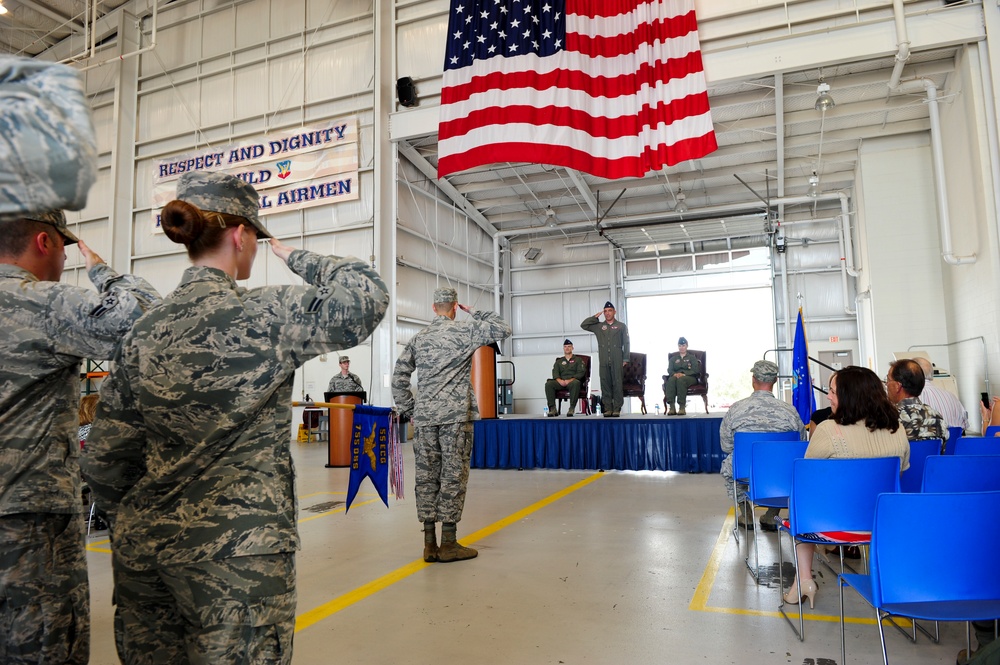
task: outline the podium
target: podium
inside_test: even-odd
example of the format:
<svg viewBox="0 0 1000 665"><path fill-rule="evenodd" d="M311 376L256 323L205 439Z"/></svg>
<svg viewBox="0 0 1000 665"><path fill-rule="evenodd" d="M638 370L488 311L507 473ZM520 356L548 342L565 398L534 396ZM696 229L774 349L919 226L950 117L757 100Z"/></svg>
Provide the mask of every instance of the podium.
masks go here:
<svg viewBox="0 0 1000 665"><path fill-rule="evenodd" d="M354 412L352 408L337 407L332 405L361 405L364 400L364 392L326 392L325 396L326 402L330 404L329 412L329 425L328 462L325 466L329 468L349 467L351 463L351 442Z"/></svg>

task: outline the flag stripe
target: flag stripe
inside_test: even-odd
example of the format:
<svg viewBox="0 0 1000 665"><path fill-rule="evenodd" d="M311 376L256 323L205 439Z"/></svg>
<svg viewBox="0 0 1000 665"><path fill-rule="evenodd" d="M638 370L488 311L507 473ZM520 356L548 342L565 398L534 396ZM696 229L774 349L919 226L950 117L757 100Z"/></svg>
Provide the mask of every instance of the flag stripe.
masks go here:
<svg viewBox="0 0 1000 665"><path fill-rule="evenodd" d="M546 0L452 0L439 130L439 177L484 164L504 161L539 162L566 166L607 178L638 177L653 169L700 157L716 148L692 0Z"/></svg>
<svg viewBox="0 0 1000 665"><path fill-rule="evenodd" d="M641 153L612 159L597 156L588 149L579 150L565 146L535 142L520 143L508 141L490 145L480 145L458 154L440 158L439 173L443 168L450 172L457 172L488 163L521 162L561 165L611 179L630 177L650 160L659 161L671 165L687 159L695 159L714 149L715 141L713 136L704 136L680 141L672 145L645 149Z"/></svg>
<svg viewBox="0 0 1000 665"><path fill-rule="evenodd" d="M501 64L527 64L526 68L510 68L482 71L473 66L465 77L461 73L463 69L445 73L445 86L442 91L442 103L450 106L468 100L476 93L486 91L516 91L522 88L532 94L561 89L585 91L596 90L601 94L590 99L610 98L634 95L639 91L648 90L655 98L670 98L686 96L696 91L707 94L700 53L696 51L678 59L642 62L636 70L616 72L609 66L601 67L599 62L584 60L578 63L591 70L575 67L564 61L572 58L572 54L542 58L531 56L520 56L525 62L507 63L505 58ZM446 117L454 117L463 111L446 108ZM671 91L683 87L683 95ZM662 84L673 84L668 88L661 88Z"/></svg>

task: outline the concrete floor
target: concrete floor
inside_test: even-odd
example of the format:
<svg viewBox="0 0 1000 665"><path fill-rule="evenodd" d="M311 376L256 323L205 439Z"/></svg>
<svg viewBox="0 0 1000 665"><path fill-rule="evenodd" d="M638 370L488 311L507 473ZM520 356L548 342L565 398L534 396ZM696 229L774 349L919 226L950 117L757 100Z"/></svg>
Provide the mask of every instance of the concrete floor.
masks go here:
<svg viewBox="0 0 1000 665"><path fill-rule="evenodd" d="M771 575L762 586L755 585L744 567L742 549L731 537L732 511L719 476L665 472L606 472L473 470L459 539L481 550L479 558L465 562L426 565L421 559L422 537L412 498L413 461L411 445L405 443L406 497L385 507L367 481L348 515L343 510L349 471L325 468L325 445L292 443L297 468L303 550L298 553L298 623L293 649L296 664L573 664L666 663L839 665L839 604L835 577L818 562L815 569L821 585L815 610L807 610L806 641L800 643L778 613L776 536L768 534L761 544L761 563ZM88 542L92 601L92 664L118 663L113 646L110 557L106 533L93 533ZM942 625L942 644L936 645L922 635L915 645L887 631L890 662L911 664L952 663L965 642L964 625ZM848 615L862 621L847 625L848 662L861 665L881 663L878 634L869 607L848 591Z"/></svg>

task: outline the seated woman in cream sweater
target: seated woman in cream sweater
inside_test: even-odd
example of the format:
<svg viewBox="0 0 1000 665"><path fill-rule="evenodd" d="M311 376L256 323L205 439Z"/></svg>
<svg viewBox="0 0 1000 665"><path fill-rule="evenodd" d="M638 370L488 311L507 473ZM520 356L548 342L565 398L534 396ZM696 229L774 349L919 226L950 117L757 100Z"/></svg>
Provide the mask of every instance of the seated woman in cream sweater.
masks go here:
<svg viewBox="0 0 1000 665"><path fill-rule="evenodd" d="M900 471L908 469L910 448L904 429L900 426L897 409L889 400L881 379L872 371L864 367L850 366L837 372L831 377L828 397L833 411L832 416L818 425L814 431L805 454L806 458L857 458L900 457ZM817 587L812 577L812 563L815 546L809 543L797 544L797 579L784 596L785 603L796 604L808 596L812 608Z"/></svg>

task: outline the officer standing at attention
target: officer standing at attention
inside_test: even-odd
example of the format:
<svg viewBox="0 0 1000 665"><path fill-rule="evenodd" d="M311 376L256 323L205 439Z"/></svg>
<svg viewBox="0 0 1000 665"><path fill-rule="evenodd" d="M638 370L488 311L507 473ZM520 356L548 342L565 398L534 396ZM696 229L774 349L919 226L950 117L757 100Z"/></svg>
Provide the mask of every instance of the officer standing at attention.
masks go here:
<svg viewBox="0 0 1000 665"><path fill-rule="evenodd" d="M89 595L79 461L78 414L81 359L108 359L132 324L160 295L145 280L117 273L69 230L62 209L81 210L96 176L96 140L80 76L70 67L0 55L0 328L0 532L0 615L0 660L6 663L87 664L90 645ZM77 242L95 290L59 282L66 258L65 246Z"/></svg>
<svg viewBox="0 0 1000 665"><path fill-rule="evenodd" d="M669 365L667 379L663 383L664 399L664 405L668 409L666 415L686 415L687 388L697 382L697 377L701 371L701 365L697 358L687 354L688 343L685 337L679 337L678 342L679 354L672 356ZM677 403L676 410L674 404L675 398Z"/></svg>
<svg viewBox="0 0 1000 665"><path fill-rule="evenodd" d="M600 360L599 372L600 376L602 409L604 417L619 417L624 403L623 386L623 370L630 358L630 346L628 330L625 324L615 319L616 309L611 302L607 300L602 311L584 320L580 327L597 335ZM604 318L603 322L598 319L603 314Z"/></svg>
<svg viewBox="0 0 1000 665"><path fill-rule="evenodd" d="M296 604L295 552L299 547L294 468L290 452L291 396L295 370L312 357L357 345L374 331L385 314L389 298L383 281L368 264L357 259L325 256L287 246L270 236L258 216L259 196L251 185L229 174L193 171L178 178L177 195L161 212L162 227L169 240L185 245L193 266L184 271L179 287L139 321L123 342L108 384L104 386L82 468L99 506L108 513L112 528L116 643L123 663L291 663ZM306 283L246 289L235 283L250 277L260 238L269 238L270 250Z"/></svg>
<svg viewBox="0 0 1000 665"><path fill-rule="evenodd" d="M412 338L396 361L392 379L392 393L401 418L412 418L415 426L414 452L415 458L415 493L418 518L424 525L424 562L450 562L475 558L478 551L457 543L457 523L462 517L469 474L472 445L472 421L479 417L471 381L472 356L479 347L507 338L513 333L510 325L494 312L474 310L457 302L457 290L445 287L434 290L432 306L435 316L431 323ZM414 371L419 374L416 399L411 390L411 378ZM473 320L455 321L458 308L471 315ZM442 522L442 536L439 548L436 536L436 522Z"/></svg>
<svg viewBox="0 0 1000 665"><path fill-rule="evenodd" d="M328 386L327 392L356 392L363 391L364 388L359 377L349 371L350 364L350 360L348 356L344 355L339 357L339 362L340 372L332 377Z"/></svg>
<svg viewBox="0 0 1000 665"><path fill-rule="evenodd" d="M573 355L573 345L570 339L565 339L563 346L564 355L556 358L552 371L552 378L547 380L544 387L548 406L548 417L556 417L555 400L555 392L561 388L568 388L570 396L567 417L573 417L582 385L581 382L586 373L586 367L582 358Z"/></svg>

